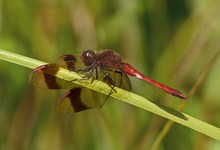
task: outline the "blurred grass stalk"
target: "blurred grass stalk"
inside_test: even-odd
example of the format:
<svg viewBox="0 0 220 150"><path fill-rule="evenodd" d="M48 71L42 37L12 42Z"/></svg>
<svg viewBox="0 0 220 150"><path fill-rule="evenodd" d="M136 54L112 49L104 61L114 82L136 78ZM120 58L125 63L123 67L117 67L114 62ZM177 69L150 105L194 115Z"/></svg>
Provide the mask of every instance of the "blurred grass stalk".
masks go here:
<svg viewBox="0 0 220 150"><path fill-rule="evenodd" d="M190 99L195 93L203 82L205 78L208 74L218 59L220 55L220 48L213 57L209 63L205 68L200 75L198 79L195 83L193 87L191 89L189 93L189 94L188 98ZM159 148L158 147L162 141L169 131L173 125L174 123L174 122L170 120L168 121L167 121L163 127L163 128L160 133L159 133L157 137L152 145L151 150L155 150ZM178 111L182 111L188 103L188 101L183 101L178 107L176 110Z"/></svg>
<svg viewBox="0 0 220 150"><path fill-rule="evenodd" d="M220 141L220 129L216 127L183 113L181 113L177 111L162 105L155 102L153 102L133 93L126 91L116 87L115 89L118 93L113 93L111 96L115 98L133 105L151 112L168 119L195 130L208 136ZM27 57L10 52L3 50L0 49L0 59L24 66L32 69L38 67L38 66L46 64L45 62L40 61ZM92 84L84 82L74 81L74 83L81 85L96 91L101 92L107 95L109 94L109 86L106 84L100 81L94 81ZM75 73L61 68L57 75L58 78L61 78L67 80L72 81L73 78L78 78L79 76Z"/></svg>

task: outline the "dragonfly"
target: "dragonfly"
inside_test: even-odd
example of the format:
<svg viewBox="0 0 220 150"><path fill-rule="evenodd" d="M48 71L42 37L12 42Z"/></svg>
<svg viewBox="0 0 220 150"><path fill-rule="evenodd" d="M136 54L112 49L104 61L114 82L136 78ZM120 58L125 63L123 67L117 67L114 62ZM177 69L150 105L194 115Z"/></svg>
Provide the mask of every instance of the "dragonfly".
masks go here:
<svg viewBox="0 0 220 150"><path fill-rule="evenodd" d="M132 66L124 61L117 53L112 50L105 50L99 51L87 50L78 55L74 55L70 54L64 55L58 58L58 60L54 63L43 65L35 68L29 76L30 83L37 87L43 88L54 89L70 89L61 98L57 106L57 111L61 113L74 113L97 107L102 107L111 93L116 92L113 87L118 87L128 91L132 91L131 83L129 79L128 75L132 76L147 82L168 93L181 99L186 99L186 96L177 90L155 81L142 74L138 71ZM71 81L64 80L56 76L60 69L61 68L68 69L69 71L73 71L79 74L82 78L82 80L96 79L105 82L111 87L111 91L106 99L106 95L85 87L75 84Z"/></svg>

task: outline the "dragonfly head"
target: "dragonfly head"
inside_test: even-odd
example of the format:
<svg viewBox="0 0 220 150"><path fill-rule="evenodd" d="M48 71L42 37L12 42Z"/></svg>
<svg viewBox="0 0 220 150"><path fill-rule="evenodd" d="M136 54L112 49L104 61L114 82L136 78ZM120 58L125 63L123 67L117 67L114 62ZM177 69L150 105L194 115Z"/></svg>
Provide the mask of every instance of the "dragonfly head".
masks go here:
<svg viewBox="0 0 220 150"><path fill-rule="evenodd" d="M87 66L91 66L96 60L96 55L94 51L92 50L87 50L83 52L81 58L85 65Z"/></svg>

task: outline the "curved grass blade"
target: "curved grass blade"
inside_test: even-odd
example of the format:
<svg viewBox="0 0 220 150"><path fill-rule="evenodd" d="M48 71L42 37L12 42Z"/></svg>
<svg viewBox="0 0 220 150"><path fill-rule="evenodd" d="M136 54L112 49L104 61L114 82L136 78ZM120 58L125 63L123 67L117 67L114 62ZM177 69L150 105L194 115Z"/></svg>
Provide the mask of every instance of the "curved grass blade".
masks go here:
<svg viewBox="0 0 220 150"><path fill-rule="evenodd" d="M204 80L205 78L208 74L210 70L211 70L215 63L218 59L220 55L220 48L217 52L206 67L205 68L200 75L198 79L192 88L189 93L189 98L191 98L195 93ZM153 150L157 149L159 145L163 139L167 134L174 123L174 122L170 120L168 121L167 121L163 127L163 128L157 137L152 145L151 149ZM188 103L188 99L187 101L183 101L178 107L177 109L178 111L182 111Z"/></svg>
<svg viewBox="0 0 220 150"><path fill-rule="evenodd" d="M114 92L111 96L117 99L128 103L156 114L163 117L178 123L208 136L220 141L220 130L219 128L192 117L191 116L177 111L162 105L155 102L153 102L131 92L126 91L122 89L115 87L115 89L117 93ZM81 78L77 73L61 68L59 72L57 73L57 77L61 78L65 80L70 81L85 87L102 93L108 95L109 93L110 87L105 83L100 81L94 80L92 84L90 81L74 80L72 79L79 79ZM41 65L45 64L45 62L43 62L23 56L2 50L0 50L0 59L1 59L27 67L31 68L35 68Z"/></svg>

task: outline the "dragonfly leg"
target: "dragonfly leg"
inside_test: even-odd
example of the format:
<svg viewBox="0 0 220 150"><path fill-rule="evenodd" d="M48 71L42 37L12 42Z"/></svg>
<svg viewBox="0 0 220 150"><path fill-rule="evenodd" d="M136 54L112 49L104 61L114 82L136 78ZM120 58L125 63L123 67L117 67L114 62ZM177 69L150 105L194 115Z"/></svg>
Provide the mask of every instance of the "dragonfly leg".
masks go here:
<svg viewBox="0 0 220 150"><path fill-rule="evenodd" d="M113 88L116 86L116 83L110 75L103 70L101 68L101 70L105 76L104 75L103 82L104 82L108 84L112 89L111 91L114 90L114 92L118 92Z"/></svg>
<svg viewBox="0 0 220 150"><path fill-rule="evenodd" d="M107 100L113 92L117 92L114 88L114 86L110 85L108 85L112 88L111 89L109 93L105 99L103 103L100 107L101 108L102 108L104 104L105 104Z"/></svg>
<svg viewBox="0 0 220 150"><path fill-rule="evenodd" d="M90 66L80 69L75 69L76 72L82 73L90 71L94 69L95 68L97 68L93 65L91 66Z"/></svg>
<svg viewBox="0 0 220 150"><path fill-rule="evenodd" d="M113 92L117 92L114 88L116 85L116 83L111 76L102 69L100 69L103 73L105 75L103 79L103 82L107 83L111 88L110 92L109 93L105 99L105 100L101 106L100 105L100 109L106 102L109 97Z"/></svg>
<svg viewBox="0 0 220 150"><path fill-rule="evenodd" d="M76 70L76 73L82 78L80 79L75 79L71 81L82 80L90 80L88 79L92 78L91 84L93 82L94 78L93 76L95 75L93 75L95 68L87 67L83 69L80 69ZM88 73L87 75L85 74L83 76L83 73Z"/></svg>
<svg viewBox="0 0 220 150"><path fill-rule="evenodd" d="M93 83L94 79L98 79L98 71L96 66L93 70L91 70L90 74L90 78L92 78L91 83ZM91 77L93 76L93 72L95 71L95 77Z"/></svg>

